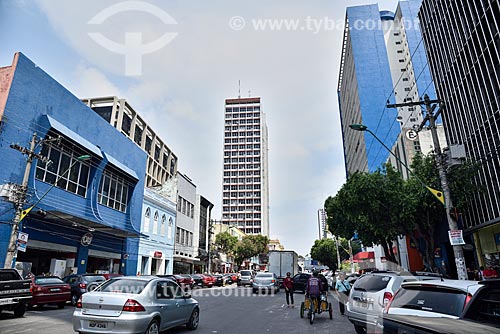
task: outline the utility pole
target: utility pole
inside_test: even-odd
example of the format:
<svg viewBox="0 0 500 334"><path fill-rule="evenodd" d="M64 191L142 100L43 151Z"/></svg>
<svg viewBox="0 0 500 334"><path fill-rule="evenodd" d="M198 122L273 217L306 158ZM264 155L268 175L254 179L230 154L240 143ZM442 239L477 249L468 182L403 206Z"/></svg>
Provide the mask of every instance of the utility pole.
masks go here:
<svg viewBox="0 0 500 334"><path fill-rule="evenodd" d="M339 251L339 244L338 246L339 241L337 236L334 236L335 241L336 245L337 259L338 267L339 271L341 267L341 263Z"/></svg>
<svg viewBox="0 0 500 334"><path fill-rule="evenodd" d="M209 219L208 236L208 274L211 274L211 235L215 232L213 231L214 227L214 221L211 219L210 221Z"/></svg>
<svg viewBox="0 0 500 334"><path fill-rule="evenodd" d="M351 269L351 273L354 273L355 271L354 269L353 254L351 242L351 239L348 240L349 251L350 261Z"/></svg>
<svg viewBox="0 0 500 334"><path fill-rule="evenodd" d="M26 201L26 196L29 177L32 163L35 158L46 162L48 158L34 152L37 145L37 134L34 133L31 140L29 149L15 144L10 145L10 147L19 151L23 154L27 156L27 162L26 164L22 183L16 196L14 204L15 208L15 215L13 221L7 252L4 264L4 268L13 268L14 266L17 255L17 242L19 227L21 221L28 212L23 212L23 206Z"/></svg>
<svg viewBox="0 0 500 334"><path fill-rule="evenodd" d="M450 210L453 206L452 204L449 186L446 174L446 159L441 150L435 121L441 112L443 105L440 100L431 100L427 94L424 97L423 101L402 103L400 104L388 104L387 108L394 108L408 106L425 105L426 109L426 115L418 130L419 132L429 120L429 126L432 135L437 166L444 198L444 205L446 213L448 225L451 231L458 230L458 224L450 217ZM454 254L458 277L461 280L467 280L467 274L462 245L453 245ZM439 102L441 108L434 114L436 108Z"/></svg>

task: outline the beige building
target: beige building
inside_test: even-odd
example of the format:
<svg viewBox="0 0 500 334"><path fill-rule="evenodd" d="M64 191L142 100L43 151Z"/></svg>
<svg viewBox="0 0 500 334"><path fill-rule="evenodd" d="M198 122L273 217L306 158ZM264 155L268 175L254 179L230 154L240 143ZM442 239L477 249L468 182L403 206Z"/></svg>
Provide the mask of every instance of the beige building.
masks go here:
<svg viewBox="0 0 500 334"><path fill-rule="evenodd" d="M103 118L140 147L148 154L147 172L145 185L148 187L153 187L162 185L170 178L176 174L177 170L178 158L152 129L129 104L125 99L121 99L115 96L101 97L82 99L82 101Z"/></svg>

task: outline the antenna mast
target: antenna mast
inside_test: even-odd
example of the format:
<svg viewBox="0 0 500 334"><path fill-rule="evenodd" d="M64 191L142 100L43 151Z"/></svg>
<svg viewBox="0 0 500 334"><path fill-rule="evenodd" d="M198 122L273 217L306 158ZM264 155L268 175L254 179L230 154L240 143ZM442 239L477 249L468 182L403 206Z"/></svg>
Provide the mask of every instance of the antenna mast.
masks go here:
<svg viewBox="0 0 500 334"><path fill-rule="evenodd" d="M238 80L238 98L241 98L241 87L240 80Z"/></svg>

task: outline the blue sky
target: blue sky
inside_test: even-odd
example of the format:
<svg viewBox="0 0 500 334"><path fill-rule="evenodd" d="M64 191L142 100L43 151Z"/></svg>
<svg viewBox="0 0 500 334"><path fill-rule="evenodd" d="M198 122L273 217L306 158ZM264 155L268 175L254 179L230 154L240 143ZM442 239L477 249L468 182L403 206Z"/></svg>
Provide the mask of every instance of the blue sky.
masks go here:
<svg viewBox="0 0 500 334"><path fill-rule="evenodd" d="M179 158L179 171L188 175L197 185L198 191L215 204L213 218L220 219L221 195L224 99L238 96L238 80L241 80L241 96L260 96L269 127L270 209L271 238L279 238L286 249L292 249L303 255L308 253L318 235L317 212L328 196L334 195L345 180L342 142L336 93L346 6L374 3L366 0L266 1L126 1L0 0L0 66L10 66L14 52L21 51L79 98L115 95L126 99L149 123ZM93 36L98 33L120 45L128 43L130 37L143 44L152 44L150 52L127 64L124 57L132 48L122 51L101 46ZM380 9L396 10L397 0L379 1ZM174 39L159 46L153 43L166 34ZM127 12L119 8L137 8Z"/></svg>

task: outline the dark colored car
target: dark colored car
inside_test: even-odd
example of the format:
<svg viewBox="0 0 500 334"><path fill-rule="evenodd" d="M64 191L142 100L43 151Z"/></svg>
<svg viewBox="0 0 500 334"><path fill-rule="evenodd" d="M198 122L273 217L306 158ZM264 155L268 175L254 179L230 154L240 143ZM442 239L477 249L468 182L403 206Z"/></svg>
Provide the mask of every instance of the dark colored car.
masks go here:
<svg viewBox="0 0 500 334"><path fill-rule="evenodd" d="M71 304L75 305L78 300L83 293L91 291L107 279L101 274L74 274L64 277L62 280L67 283L71 286Z"/></svg>
<svg viewBox="0 0 500 334"><path fill-rule="evenodd" d="M204 286L203 280L203 276L199 274L194 274L190 276L192 278L194 282L194 286L196 287L200 287L200 288Z"/></svg>
<svg viewBox="0 0 500 334"><path fill-rule="evenodd" d="M305 293L307 282L310 277L312 277L312 274L308 273L298 273L300 274L296 274L293 278L293 289L294 291L299 290ZM319 273L318 277L321 281L323 285L323 291L328 291L328 281L324 275L320 274Z"/></svg>
<svg viewBox="0 0 500 334"><path fill-rule="evenodd" d="M226 276L219 274L215 274L217 275L212 275L215 277L215 281L214 285L217 286L225 286L228 282L228 280Z"/></svg>
<svg viewBox="0 0 500 334"><path fill-rule="evenodd" d="M233 274L227 273L228 274L223 274L223 275L226 279L226 284L230 284L237 283L237 277L238 276L234 277L234 281L233 278Z"/></svg>
<svg viewBox="0 0 500 334"><path fill-rule="evenodd" d="M71 288L69 284L65 283L57 276L36 276L32 278L32 298L28 305L41 307L46 304L56 304L59 308L63 308L67 302L71 300Z"/></svg>

